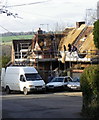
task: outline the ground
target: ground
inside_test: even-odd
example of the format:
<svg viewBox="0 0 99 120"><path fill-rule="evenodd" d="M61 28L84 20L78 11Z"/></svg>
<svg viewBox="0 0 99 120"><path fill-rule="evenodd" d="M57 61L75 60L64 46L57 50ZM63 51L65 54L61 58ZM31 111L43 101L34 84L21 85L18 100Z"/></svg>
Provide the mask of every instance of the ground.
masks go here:
<svg viewBox="0 0 99 120"><path fill-rule="evenodd" d="M2 97L2 117L5 118L39 118L82 118L81 114L82 102L82 93L80 92L53 92L44 94L40 93L36 93L32 94L32 93L26 96L21 93L13 93L9 95L4 94L0 96L1 99Z"/></svg>

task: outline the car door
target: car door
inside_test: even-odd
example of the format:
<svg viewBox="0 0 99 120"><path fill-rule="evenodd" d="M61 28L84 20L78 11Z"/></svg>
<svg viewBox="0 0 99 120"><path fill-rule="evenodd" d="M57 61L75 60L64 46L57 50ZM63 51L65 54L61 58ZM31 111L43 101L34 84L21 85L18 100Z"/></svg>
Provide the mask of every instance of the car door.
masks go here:
<svg viewBox="0 0 99 120"><path fill-rule="evenodd" d="M64 87L67 88L68 80L67 76L65 79L64 77Z"/></svg>
<svg viewBox="0 0 99 120"><path fill-rule="evenodd" d="M68 76L67 79L68 82L70 82L74 80L72 78Z"/></svg>
<svg viewBox="0 0 99 120"><path fill-rule="evenodd" d="M24 75L20 75L20 90L23 91L23 88L26 87L26 80Z"/></svg>

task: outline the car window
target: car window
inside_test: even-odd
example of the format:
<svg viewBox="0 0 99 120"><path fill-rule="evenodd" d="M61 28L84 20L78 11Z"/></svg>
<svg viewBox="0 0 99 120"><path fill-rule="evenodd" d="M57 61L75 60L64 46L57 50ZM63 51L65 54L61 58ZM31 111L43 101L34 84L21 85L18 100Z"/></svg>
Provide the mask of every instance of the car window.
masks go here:
<svg viewBox="0 0 99 120"><path fill-rule="evenodd" d="M52 79L51 83L52 82L63 82L64 78L56 78Z"/></svg>
<svg viewBox="0 0 99 120"><path fill-rule="evenodd" d="M73 80L73 82L80 82L80 79L77 77L76 76Z"/></svg>
<svg viewBox="0 0 99 120"><path fill-rule="evenodd" d="M69 77L67 77L67 81L71 81L70 82L73 80Z"/></svg>
<svg viewBox="0 0 99 120"><path fill-rule="evenodd" d="M31 81L42 80L41 76L40 75L36 73L37 74L31 74L27 73L25 74L26 78L27 81Z"/></svg>
<svg viewBox="0 0 99 120"><path fill-rule="evenodd" d="M20 81L25 82L25 77L22 75L20 75Z"/></svg>
<svg viewBox="0 0 99 120"><path fill-rule="evenodd" d="M64 82L68 82L68 78L65 78Z"/></svg>

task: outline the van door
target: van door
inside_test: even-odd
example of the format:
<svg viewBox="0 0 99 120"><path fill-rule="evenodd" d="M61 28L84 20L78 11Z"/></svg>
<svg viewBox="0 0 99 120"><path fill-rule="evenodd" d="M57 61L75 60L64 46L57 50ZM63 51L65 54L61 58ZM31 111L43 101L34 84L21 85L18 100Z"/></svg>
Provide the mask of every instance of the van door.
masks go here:
<svg viewBox="0 0 99 120"><path fill-rule="evenodd" d="M20 90L23 91L23 88L26 87L26 79L24 75L20 75Z"/></svg>
<svg viewBox="0 0 99 120"><path fill-rule="evenodd" d="M5 72L5 68L2 68L1 73L1 86L4 87L4 82Z"/></svg>
<svg viewBox="0 0 99 120"><path fill-rule="evenodd" d="M14 90L19 91L20 89L19 76L18 74L10 74L9 79L10 77L9 82L10 83L12 90Z"/></svg>

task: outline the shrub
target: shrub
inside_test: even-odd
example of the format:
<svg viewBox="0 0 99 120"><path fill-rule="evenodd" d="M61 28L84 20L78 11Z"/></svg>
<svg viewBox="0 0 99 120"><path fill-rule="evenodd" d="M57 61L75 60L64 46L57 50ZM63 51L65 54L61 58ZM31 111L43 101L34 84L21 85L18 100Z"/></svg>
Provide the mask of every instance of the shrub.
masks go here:
<svg viewBox="0 0 99 120"><path fill-rule="evenodd" d="M88 67L87 67L82 74L80 80L81 78L81 87L83 95L83 100L82 111L83 115L84 115L91 118L95 118L95 119L99 118L98 112L99 110L99 65L95 66L97 65L92 65Z"/></svg>
<svg viewBox="0 0 99 120"><path fill-rule="evenodd" d="M94 24L94 28L93 32L94 38L94 43L97 49L98 48L99 50L99 20L97 20Z"/></svg>
<svg viewBox="0 0 99 120"><path fill-rule="evenodd" d="M11 59L10 56L2 56L2 67L6 67L7 64L10 60Z"/></svg>

